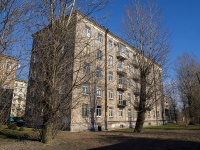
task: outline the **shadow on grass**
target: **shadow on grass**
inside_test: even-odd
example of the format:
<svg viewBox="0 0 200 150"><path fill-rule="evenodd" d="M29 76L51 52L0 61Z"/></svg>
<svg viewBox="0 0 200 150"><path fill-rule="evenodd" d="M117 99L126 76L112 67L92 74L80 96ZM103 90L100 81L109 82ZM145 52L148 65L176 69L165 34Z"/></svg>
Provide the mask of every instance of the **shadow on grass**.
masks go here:
<svg viewBox="0 0 200 150"><path fill-rule="evenodd" d="M39 139L35 136L33 136L33 134L23 132L23 131L12 130L8 129L3 129L5 130L0 130L0 138L3 139L9 139L7 140L12 139L23 141L27 140L34 141L39 141Z"/></svg>
<svg viewBox="0 0 200 150"><path fill-rule="evenodd" d="M185 149L192 150L200 150L200 143L198 142L185 141L169 139L160 139L135 137L128 137L116 135L100 135L106 140L111 142L112 144L113 140L116 144L94 148L91 148L91 150L113 150L111 149L118 150L128 149L133 150L181 150Z"/></svg>

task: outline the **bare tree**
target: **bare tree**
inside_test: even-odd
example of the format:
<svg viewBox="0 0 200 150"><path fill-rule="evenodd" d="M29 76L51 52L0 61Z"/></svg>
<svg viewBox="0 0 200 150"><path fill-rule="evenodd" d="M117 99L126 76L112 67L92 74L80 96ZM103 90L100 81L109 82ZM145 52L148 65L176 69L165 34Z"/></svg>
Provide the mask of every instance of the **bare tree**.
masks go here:
<svg viewBox="0 0 200 150"><path fill-rule="evenodd" d="M44 143L49 143L55 136L58 130L63 127L63 122L66 124L70 122L70 112L80 103L79 99L83 96L83 90L86 94L96 89L88 88L89 87L96 83L90 80L95 72L99 77L102 73L100 67L96 69L92 64L96 58L94 54L90 52L94 45L91 44L93 40L90 36L86 37L83 33L85 30L85 24L84 20L86 16L97 10L102 9L107 2L108 1L77 1L73 0L69 1L59 1L55 0L45 1L38 2L39 8L37 10L44 20L38 20L38 27L43 29L32 35L34 39L29 77L30 81L29 81L27 105L27 120L33 123L37 127L41 125L42 130L40 139ZM79 11L75 11L77 8L87 10L86 15L82 15ZM85 88L81 89L85 83ZM73 95L71 91L75 91ZM90 96L94 96L92 92Z"/></svg>
<svg viewBox="0 0 200 150"><path fill-rule="evenodd" d="M143 4L139 0L135 0L132 5L131 5L126 8L126 15L124 21L124 26L125 32L130 43L135 47L136 51L135 57L130 60L132 63L138 64L139 82L135 82L135 86L134 93L136 94L138 90L139 100L138 106L136 106L137 112L138 110L137 120L134 132L141 132L144 123L145 117L145 112L148 110L152 110L153 106L158 105L158 103L162 103L163 96L162 91L162 74L164 69L164 65L166 64L169 52L168 37L168 33L163 22L163 18L161 14L161 9L152 1L148 1Z"/></svg>
<svg viewBox="0 0 200 150"><path fill-rule="evenodd" d="M197 123L198 117L200 116L199 107L200 107L199 102L199 88L198 79L196 75L199 71L199 65L200 67L198 60L193 56L189 54L183 54L182 56L178 57L175 69L177 74L178 85L177 85L182 99L183 105L185 105L186 108L184 108L186 111L187 107L188 107L189 113L190 123L193 124ZM187 106L186 104L187 101Z"/></svg>

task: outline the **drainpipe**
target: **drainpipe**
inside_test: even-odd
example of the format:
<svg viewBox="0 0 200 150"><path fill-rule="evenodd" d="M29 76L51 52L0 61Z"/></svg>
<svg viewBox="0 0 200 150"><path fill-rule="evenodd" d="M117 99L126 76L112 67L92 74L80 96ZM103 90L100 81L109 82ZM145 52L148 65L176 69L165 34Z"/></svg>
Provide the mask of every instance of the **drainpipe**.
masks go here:
<svg viewBox="0 0 200 150"><path fill-rule="evenodd" d="M107 119L108 113L108 109L107 106L108 108L107 103L107 35L109 31L109 29L106 29L105 34L105 130L108 130L108 123Z"/></svg>

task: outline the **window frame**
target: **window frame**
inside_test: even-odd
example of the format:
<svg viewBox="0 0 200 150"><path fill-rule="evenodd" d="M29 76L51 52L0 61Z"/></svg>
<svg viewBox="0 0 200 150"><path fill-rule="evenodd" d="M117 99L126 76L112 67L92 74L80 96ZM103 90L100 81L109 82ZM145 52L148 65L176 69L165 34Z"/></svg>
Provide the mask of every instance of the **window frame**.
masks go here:
<svg viewBox="0 0 200 150"><path fill-rule="evenodd" d="M109 55L108 61L108 65L111 66L113 65L113 56L111 55Z"/></svg>
<svg viewBox="0 0 200 150"><path fill-rule="evenodd" d="M123 109L121 108L119 108L118 113L119 113L119 117L123 117Z"/></svg>
<svg viewBox="0 0 200 150"><path fill-rule="evenodd" d="M96 117L101 117L102 113L102 107L101 106L97 106L96 109Z"/></svg>
<svg viewBox="0 0 200 150"><path fill-rule="evenodd" d="M114 95L113 94L113 89L109 89L108 93L109 95L109 99L113 99Z"/></svg>
<svg viewBox="0 0 200 150"><path fill-rule="evenodd" d="M86 25L85 28L85 34L87 37L91 37L91 28L90 27ZM89 32L88 33L88 31L89 31Z"/></svg>
<svg viewBox="0 0 200 150"><path fill-rule="evenodd" d="M88 115L88 104L82 104L82 115L83 117L87 117Z"/></svg>
<svg viewBox="0 0 200 150"><path fill-rule="evenodd" d="M82 92L84 95L88 95L89 93L89 84L83 84L82 88Z"/></svg>
<svg viewBox="0 0 200 150"><path fill-rule="evenodd" d="M109 117L113 117L114 115L113 116L114 112L113 114L114 110L113 112L113 107L109 107Z"/></svg>
<svg viewBox="0 0 200 150"><path fill-rule="evenodd" d="M100 33L98 33L98 41L101 43L103 43L103 35Z"/></svg>

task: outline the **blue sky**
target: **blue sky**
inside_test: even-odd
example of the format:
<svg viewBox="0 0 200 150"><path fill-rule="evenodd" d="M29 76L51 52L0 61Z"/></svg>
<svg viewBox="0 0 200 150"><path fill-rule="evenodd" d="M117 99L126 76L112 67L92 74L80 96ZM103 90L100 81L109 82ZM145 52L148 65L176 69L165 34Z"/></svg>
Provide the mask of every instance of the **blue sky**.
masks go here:
<svg viewBox="0 0 200 150"><path fill-rule="evenodd" d="M176 61L177 56L179 56L185 52L192 53L200 59L200 0L156 0L157 3L161 8L163 12L163 16L165 17L165 21L167 26L170 31L170 37L171 55L170 55L172 62L172 66L175 59ZM107 6L105 11L109 11L110 13L109 17L104 21L104 25L110 29L110 31L120 36L123 36L121 22L124 13L125 7L131 3L131 0L111 0L111 3Z"/></svg>

